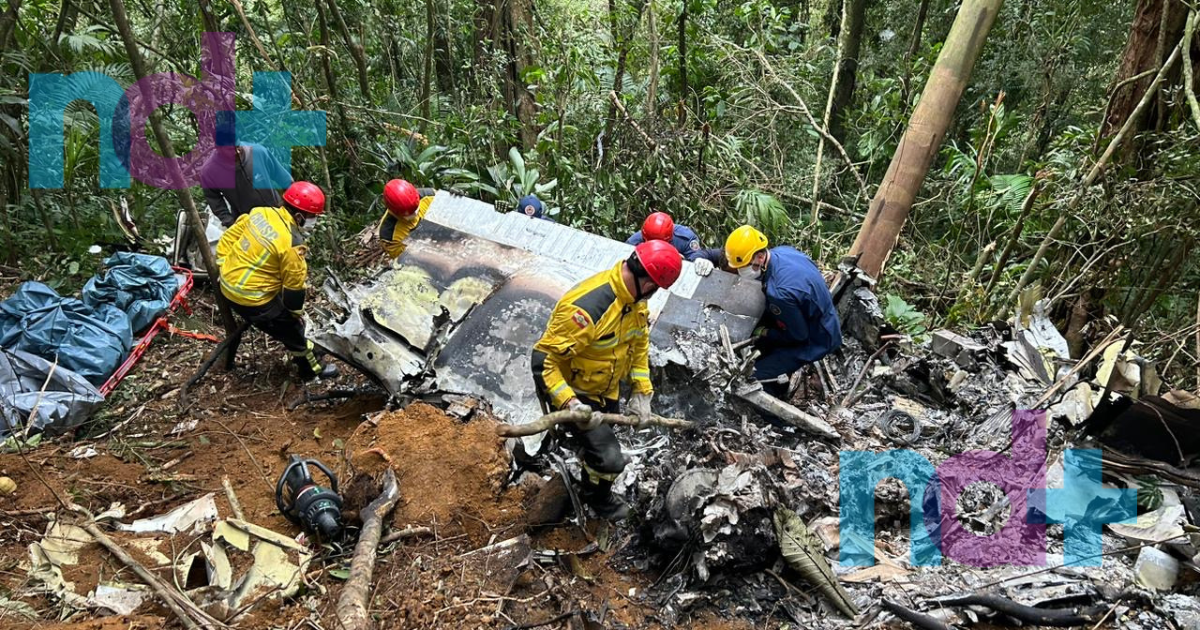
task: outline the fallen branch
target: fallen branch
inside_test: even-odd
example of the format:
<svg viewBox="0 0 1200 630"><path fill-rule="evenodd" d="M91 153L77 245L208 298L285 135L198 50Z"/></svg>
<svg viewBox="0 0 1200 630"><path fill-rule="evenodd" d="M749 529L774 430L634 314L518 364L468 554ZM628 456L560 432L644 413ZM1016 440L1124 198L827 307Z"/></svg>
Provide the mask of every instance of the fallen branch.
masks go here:
<svg viewBox="0 0 1200 630"><path fill-rule="evenodd" d="M931 616L916 612L889 600L882 600L882 607L888 612L900 619L913 625L913 626L922 630L952 630L951 626Z"/></svg>
<svg viewBox="0 0 1200 630"><path fill-rule="evenodd" d="M337 617L342 630L368 630L371 625L368 606L371 588L371 581L384 519L393 509L399 498L399 489L394 472L390 467L385 474L382 491L367 507L362 513L363 525L350 567L350 574L336 606Z"/></svg>
<svg viewBox="0 0 1200 630"><path fill-rule="evenodd" d="M428 527L409 527L404 529L392 532L385 536L380 541L380 546L389 544L401 540L413 537L420 536L433 535L432 529Z"/></svg>
<svg viewBox="0 0 1200 630"><path fill-rule="evenodd" d="M86 531L102 546L135 573L167 606L188 630L199 630L203 628L219 629L228 627L205 612L184 595L175 590L151 572L108 536L93 522L83 508L73 505L71 509L83 515L86 520L79 525Z"/></svg>
<svg viewBox="0 0 1200 630"><path fill-rule="evenodd" d="M570 423L586 423L596 412L589 412L564 410L548 414L537 420L529 423L518 425L501 424L496 427L497 436L507 438L534 435L548 430L555 426ZM648 420L644 421L634 416L626 416L619 414L599 413L600 418L605 424L628 426L637 429L649 427L659 427L683 430L692 428L694 423L684 420L653 416Z"/></svg>
<svg viewBox="0 0 1200 630"><path fill-rule="evenodd" d="M509 626L506 630L530 630L554 624L559 622L581 614L582 611L572 610L541 622L530 623L526 624Z"/></svg>
<svg viewBox="0 0 1200 630"><path fill-rule="evenodd" d="M1019 604L1001 596L989 594L970 594L965 596L936 600L938 604L945 606L983 606L1029 625L1038 626L1069 627L1094 624L1106 610L1105 606L1092 607L1085 609L1074 608L1070 609L1045 609Z"/></svg>

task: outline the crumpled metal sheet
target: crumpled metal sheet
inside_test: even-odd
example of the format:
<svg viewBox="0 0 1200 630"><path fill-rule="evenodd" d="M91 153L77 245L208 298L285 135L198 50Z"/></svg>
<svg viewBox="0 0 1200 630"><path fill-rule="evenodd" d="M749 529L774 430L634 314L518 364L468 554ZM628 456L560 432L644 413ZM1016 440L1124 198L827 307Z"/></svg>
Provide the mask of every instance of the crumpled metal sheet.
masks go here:
<svg viewBox="0 0 1200 630"><path fill-rule="evenodd" d="M632 253L632 246L563 225L533 220L519 213L498 214L487 204L439 191L424 219L408 238L406 251L387 269L362 285L325 288L348 313L342 320L316 323L310 328L314 341L341 359L374 376L391 395L436 390L471 395L488 401L499 418L516 425L541 417L530 368L530 354L557 300L576 283L612 266ZM760 282L744 280L718 270L706 279L696 275L687 261L682 276L669 292L661 291L650 300L652 360L657 367L673 362L699 370L698 360L677 349L680 341L697 334L715 339L721 323L728 326L734 341L750 336L764 305ZM537 449L541 436L524 437L526 449Z"/></svg>

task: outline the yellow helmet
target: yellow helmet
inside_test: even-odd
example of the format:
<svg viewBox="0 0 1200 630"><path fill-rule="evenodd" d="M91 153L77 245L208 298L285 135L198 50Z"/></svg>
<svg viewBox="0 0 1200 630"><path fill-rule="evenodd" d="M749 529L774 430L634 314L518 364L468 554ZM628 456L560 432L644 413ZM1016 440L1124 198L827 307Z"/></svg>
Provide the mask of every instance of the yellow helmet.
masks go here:
<svg viewBox="0 0 1200 630"><path fill-rule="evenodd" d="M729 266L734 269L744 267L749 264L756 253L768 247L768 241L764 234L750 225L743 225L732 232L727 239L725 245L725 253Z"/></svg>

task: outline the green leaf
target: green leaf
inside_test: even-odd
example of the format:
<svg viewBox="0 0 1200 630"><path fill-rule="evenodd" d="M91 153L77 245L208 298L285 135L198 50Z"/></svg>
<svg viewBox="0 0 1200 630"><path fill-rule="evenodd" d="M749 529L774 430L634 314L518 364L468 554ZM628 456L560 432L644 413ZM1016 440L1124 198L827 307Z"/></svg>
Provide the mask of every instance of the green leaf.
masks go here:
<svg viewBox="0 0 1200 630"><path fill-rule="evenodd" d="M347 569L340 568L338 569L332 569L328 572L330 576L343 581L348 580L351 572Z"/></svg>
<svg viewBox="0 0 1200 630"><path fill-rule="evenodd" d="M333 447L338 450L344 449L345 443L341 438L338 438L333 441Z"/></svg>
<svg viewBox="0 0 1200 630"><path fill-rule="evenodd" d="M509 153L509 157L514 169L518 174L518 176L523 175L525 168L525 161L516 147L511 147Z"/></svg>
<svg viewBox="0 0 1200 630"><path fill-rule="evenodd" d="M78 261L71 261L68 266L68 275L74 276L79 272L80 266Z"/></svg>
<svg viewBox="0 0 1200 630"><path fill-rule="evenodd" d="M322 438L322 434L320 429L319 427L315 427L312 432L314 438L318 439L318 440Z"/></svg>

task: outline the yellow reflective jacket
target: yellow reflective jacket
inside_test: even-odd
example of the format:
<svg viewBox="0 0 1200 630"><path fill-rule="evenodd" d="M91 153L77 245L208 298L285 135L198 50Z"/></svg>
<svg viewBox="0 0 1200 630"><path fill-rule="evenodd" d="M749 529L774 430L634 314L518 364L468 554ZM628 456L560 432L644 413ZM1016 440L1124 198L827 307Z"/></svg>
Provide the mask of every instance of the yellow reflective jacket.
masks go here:
<svg viewBox="0 0 1200 630"><path fill-rule="evenodd" d="M282 292L289 309L298 310L302 307L307 275L304 238L293 218L284 208L259 207L242 216L222 235L217 247L217 262L220 268L220 284L223 294L233 302L246 306L259 306L269 302Z"/></svg>
<svg viewBox="0 0 1200 630"><path fill-rule="evenodd" d="M620 382L628 377L635 393L653 393L649 370L649 311L645 302L636 302L621 277L622 262L611 269L597 274L573 287L556 305L543 335L534 348L532 360L534 370L555 408L560 408L578 393L611 400L618 398Z"/></svg>
<svg viewBox="0 0 1200 630"><path fill-rule="evenodd" d="M406 247L404 241L426 214L434 198L435 190L423 188L417 190L421 197L417 210L412 216L405 218L399 218L386 210L379 224L379 243L382 248L393 260L399 257L404 251Z"/></svg>

